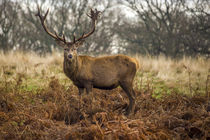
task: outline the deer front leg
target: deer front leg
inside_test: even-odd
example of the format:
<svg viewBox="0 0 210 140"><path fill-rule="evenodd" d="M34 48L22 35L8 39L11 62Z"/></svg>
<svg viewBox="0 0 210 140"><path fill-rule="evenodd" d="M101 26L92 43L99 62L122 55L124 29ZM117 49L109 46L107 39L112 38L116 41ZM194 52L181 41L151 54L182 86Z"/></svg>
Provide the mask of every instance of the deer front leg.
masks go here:
<svg viewBox="0 0 210 140"><path fill-rule="evenodd" d="M85 86L86 90L87 95L88 94L92 92L93 86L91 83L87 83Z"/></svg>
<svg viewBox="0 0 210 140"><path fill-rule="evenodd" d="M81 100L82 97L81 96L84 92L84 88L82 88L78 87L79 93L79 102L78 107L80 110L81 107L82 98Z"/></svg>
<svg viewBox="0 0 210 140"><path fill-rule="evenodd" d="M84 92L84 88L82 88L78 87L79 92L79 96L81 96Z"/></svg>
<svg viewBox="0 0 210 140"><path fill-rule="evenodd" d="M91 102L92 102L90 106L92 110L95 102L95 99L92 92L93 86L91 83L89 83L85 85L86 90L88 98L89 98Z"/></svg>

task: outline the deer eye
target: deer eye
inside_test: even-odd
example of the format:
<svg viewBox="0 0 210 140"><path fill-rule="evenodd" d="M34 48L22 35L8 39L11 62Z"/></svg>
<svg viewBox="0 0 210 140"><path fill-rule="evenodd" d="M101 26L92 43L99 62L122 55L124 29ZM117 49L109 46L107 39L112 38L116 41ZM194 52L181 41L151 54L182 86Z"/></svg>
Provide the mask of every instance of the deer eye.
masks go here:
<svg viewBox="0 0 210 140"><path fill-rule="evenodd" d="M64 51L68 51L68 48L64 48Z"/></svg>

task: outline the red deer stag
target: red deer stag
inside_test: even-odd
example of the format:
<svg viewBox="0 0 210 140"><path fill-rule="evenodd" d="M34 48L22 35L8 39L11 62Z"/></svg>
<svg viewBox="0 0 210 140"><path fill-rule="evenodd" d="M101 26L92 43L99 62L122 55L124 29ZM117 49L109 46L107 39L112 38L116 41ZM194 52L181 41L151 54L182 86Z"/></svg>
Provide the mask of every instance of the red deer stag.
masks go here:
<svg viewBox="0 0 210 140"><path fill-rule="evenodd" d="M118 55L98 57L84 56L77 56L77 49L81 45L85 38L89 37L90 35L94 33L97 19L99 15L100 11L94 10L91 9L90 14L87 16L90 17L92 21L92 27L91 31L83 35L77 39L73 37L74 38L72 42L67 42L64 35L59 37L56 32L54 33L50 32L45 24L45 20L48 14L49 10L48 9L46 13L43 17L40 13L40 9L38 6L38 13L36 14L39 18L44 29L51 37L55 39L58 44L64 48L64 56L63 69L66 76L70 78L79 91L80 96L84 91L86 89L87 94L91 92L92 88L105 89L113 89L119 86L124 90L127 95L129 99L129 105L127 109L126 114L127 116L131 111L133 112L135 101L135 93L132 86L135 75L138 68L139 64L136 59L123 55Z"/></svg>

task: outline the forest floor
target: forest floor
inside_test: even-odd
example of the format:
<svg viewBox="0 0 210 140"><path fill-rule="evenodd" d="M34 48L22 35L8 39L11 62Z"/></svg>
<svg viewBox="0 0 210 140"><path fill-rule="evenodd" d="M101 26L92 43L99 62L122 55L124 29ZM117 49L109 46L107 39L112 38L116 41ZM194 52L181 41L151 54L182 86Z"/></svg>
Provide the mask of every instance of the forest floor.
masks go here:
<svg viewBox="0 0 210 140"><path fill-rule="evenodd" d="M113 90L102 90L94 89L90 95L84 94L80 103L79 101L78 90L66 76L64 75L62 65L63 58L62 54L57 53L43 57L28 53L10 53L5 55L0 52L0 139L40 139L47 140L58 139L64 139L68 140L73 139L88 139L86 140L98 139L113 140L118 139L122 140L135 139L191 139L210 139L210 60L201 57L195 58L186 57L179 60L174 60L160 56L155 58L148 56L135 56L139 61L142 67L137 73L135 78L134 87L136 94L136 101L134 114L127 116L123 115L128 105L128 99L126 95L120 87Z"/></svg>

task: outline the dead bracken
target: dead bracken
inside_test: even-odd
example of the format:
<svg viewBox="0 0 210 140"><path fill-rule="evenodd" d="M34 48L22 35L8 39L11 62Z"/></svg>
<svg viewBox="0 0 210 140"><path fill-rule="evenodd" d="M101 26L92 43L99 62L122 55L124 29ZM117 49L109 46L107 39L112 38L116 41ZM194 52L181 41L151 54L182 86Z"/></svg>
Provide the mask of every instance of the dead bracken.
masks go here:
<svg viewBox="0 0 210 140"><path fill-rule="evenodd" d="M127 139L181 139L206 139L210 138L209 130L210 128L210 115L205 108L208 106L208 102L207 98L197 95L192 97L176 94L167 95L160 100L152 97L150 93L143 98L138 91L136 91L137 95L136 102L135 115L127 117L122 114L124 112L127 105L126 95L122 97L126 100L121 100L118 96L119 92L124 92L120 88L110 91L93 89L95 101L91 101L92 97L88 96L84 96L81 104L81 108L78 108L79 99L76 87L71 86L71 93L63 87L56 78L51 78L47 88L39 92L39 94L33 94L27 93L19 94L18 92L10 93L4 93L4 89L0 89L0 139ZM33 104L29 99L29 98L33 99Z"/></svg>

